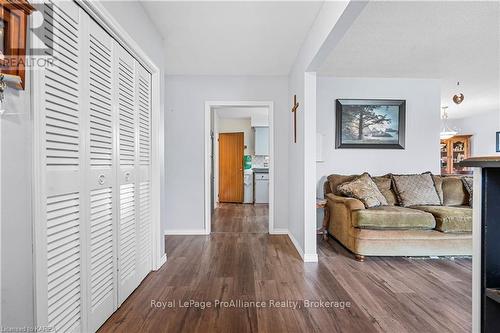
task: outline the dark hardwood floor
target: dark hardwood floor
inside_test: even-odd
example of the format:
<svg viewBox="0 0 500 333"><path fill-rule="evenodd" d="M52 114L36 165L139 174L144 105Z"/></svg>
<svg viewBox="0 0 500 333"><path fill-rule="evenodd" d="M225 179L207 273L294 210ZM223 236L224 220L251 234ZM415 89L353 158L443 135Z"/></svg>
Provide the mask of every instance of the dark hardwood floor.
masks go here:
<svg viewBox="0 0 500 333"><path fill-rule="evenodd" d="M165 241L169 260L159 271L150 273L133 294L103 326L99 332L332 332L440 332L471 332L471 259L423 259L370 257L364 262L357 262L342 246L332 239L325 241L318 238L319 263L303 263L287 236L245 232L231 232L230 219L236 219L242 227L235 230L263 230L259 228L245 227L238 206L227 206L227 211L219 211L223 222L213 225L214 229L224 231L213 233L209 236L168 236ZM214 307L214 300L265 301L269 307L269 300L298 301L298 308L257 307ZM339 308L340 303L329 303L333 308L306 306L307 300L350 302L350 307ZM212 302L211 308L183 307L178 303L191 300ZM175 302L164 308L151 307L152 302Z"/></svg>
<svg viewBox="0 0 500 333"><path fill-rule="evenodd" d="M211 230L213 233L224 232L251 233L266 233L269 231L268 222L269 209L267 204L258 204L254 205L250 204L239 204L223 203L215 210L212 219Z"/></svg>

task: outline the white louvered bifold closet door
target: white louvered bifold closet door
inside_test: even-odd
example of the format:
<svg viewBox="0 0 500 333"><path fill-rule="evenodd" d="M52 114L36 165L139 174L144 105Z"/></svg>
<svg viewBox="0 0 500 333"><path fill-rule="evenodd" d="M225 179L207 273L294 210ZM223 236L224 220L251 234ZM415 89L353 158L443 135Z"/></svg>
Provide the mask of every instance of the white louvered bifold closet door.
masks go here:
<svg viewBox="0 0 500 333"><path fill-rule="evenodd" d="M86 248L87 254L86 270L88 287L88 331L96 331L114 311L117 307L117 257L115 240L117 237L115 199L117 192L116 186L115 157L115 141L116 122L113 103L114 92L113 87L114 78L113 69L113 39L96 23L84 12L82 19L85 33L84 44L84 78L85 88L84 88L87 130L86 140L88 153L86 157L86 189L89 196L87 207L89 214L89 220L86 226L87 244Z"/></svg>
<svg viewBox="0 0 500 333"><path fill-rule="evenodd" d="M83 178L85 147L82 143L83 119L81 109L82 92L79 81L82 73L81 40L80 36L81 22L79 9L74 2L58 2L55 4L47 3L42 6L45 20L43 41L52 52L54 59L54 66L43 71L40 77L39 87L40 92L39 107L35 112L40 112L41 130L41 160L40 171L43 176L40 183L40 213L43 218L35 223L41 223L42 235L38 235L37 259L43 258L37 264L37 285L39 324L52 327L59 332L80 332L84 321L83 314L85 291L82 281L82 243L83 225L85 220Z"/></svg>
<svg viewBox="0 0 500 333"><path fill-rule="evenodd" d="M118 299L119 305L127 298L140 282L137 268L138 224L138 194L139 190L135 184L138 177L137 166L138 138L137 128L138 114L137 110L138 100L136 92L136 64L132 56L121 47L117 47L115 59L116 91L117 99L118 117L119 171L118 169L119 192L118 254L119 258L118 267L118 276L119 286Z"/></svg>
<svg viewBox="0 0 500 333"><path fill-rule="evenodd" d="M37 233L36 238L36 310L37 324L54 328L56 332L95 332L132 292L152 269L152 219L151 170L152 158L151 75L145 68L82 9L73 1L47 1L40 5L44 13L44 32L43 41L49 49L46 54L54 57L54 65L34 74L35 88L33 92L37 115L37 138L41 155L37 162L39 176L40 197L36 199L37 214L40 218L35 221Z"/></svg>
<svg viewBox="0 0 500 333"><path fill-rule="evenodd" d="M138 114L139 152L139 171L140 173L138 183L139 195L138 239L137 256L138 273L140 281L146 276L151 269L152 265L152 250L151 221L151 144L151 74L144 69L141 65L137 65L137 72Z"/></svg>

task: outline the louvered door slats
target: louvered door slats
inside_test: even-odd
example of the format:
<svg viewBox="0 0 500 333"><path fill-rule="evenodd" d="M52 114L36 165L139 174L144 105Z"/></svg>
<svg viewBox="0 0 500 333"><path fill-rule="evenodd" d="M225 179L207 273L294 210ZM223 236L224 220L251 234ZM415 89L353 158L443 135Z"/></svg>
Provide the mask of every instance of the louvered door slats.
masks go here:
<svg viewBox="0 0 500 333"><path fill-rule="evenodd" d="M107 297L112 297L114 289L114 283L113 226L112 188L105 188L92 191L91 196L90 214L91 218L90 239L91 246L90 261L90 282L91 304L93 310Z"/></svg>
<svg viewBox="0 0 500 333"><path fill-rule="evenodd" d="M137 128L139 137L138 140L139 149L138 154L138 160L140 172L138 202L139 209L138 216L138 243L137 248L138 274L142 280L149 272L151 265L151 190L150 168L151 162L151 76L142 66L138 66L137 72L138 80L136 89L138 96L138 119Z"/></svg>
<svg viewBox="0 0 500 333"><path fill-rule="evenodd" d="M119 58L117 71L118 73L118 96L119 112L120 152L120 165L133 167L135 163L135 120L134 76L135 77L132 63L126 59Z"/></svg>
<svg viewBox="0 0 500 333"><path fill-rule="evenodd" d="M41 71L39 100L41 107L41 154L43 194L42 204L43 216L43 250L44 256L42 289L46 297L38 297L38 302L43 302L43 307L36 306L40 324L54 327L56 332L95 332L138 285L151 269L151 141L151 76L134 58L80 8L74 2L46 0L40 7L44 15L41 40L46 46L45 54L55 59L53 65Z"/></svg>
<svg viewBox="0 0 500 333"><path fill-rule="evenodd" d="M140 211L139 218L140 221L139 226L139 261L147 266L150 261L151 255L151 236L150 231L151 221L150 190L150 181L140 183L140 190L139 202Z"/></svg>
<svg viewBox="0 0 500 333"><path fill-rule="evenodd" d="M141 165L150 165L151 136L151 128L150 124L151 120L150 113L150 84L149 77L144 77L147 73L139 76L139 150L140 148L139 156Z"/></svg>
<svg viewBox="0 0 500 333"><path fill-rule="evenodd" d="M113 134L112 123L112 61L112 54L110 45L99 40L99 36L94 36L91 32L89 35L89 66L90 116L90 157L92 166L106 166L111 167L112 163L112 138Z"/></svg>
<svg viewBox="0 0 500 333"><path fill-rule="evenodd" d="M80 121L78 97L79 93L78 74L79 59L78 55L79 45L75 27L78 22L72 19L68 20L68 14L54 6L45 6L44 11L46 15L52 19L44 22L57 32L60 24L55 22L63 20L69 22L68 27L61 27L71 38L67 38L64 42L64 46L54 40L57 33L52 34L46 26L44 37L52 52L52 56L56 59L54 68L45 71L45 84L44 88L46 99L46 160L47 165L53 167L79 167L79 157L80 153L79 144L80 139L79 126Z"/></svg>
<svg viewBox="0 0 500 333"><path fill-rule="evenodd" d="M86 17L89 25L85 38L87 53L85 68L88 79L86 86L88 121L88 154L87 161L89 170L87 174L90 193L89 202L89 226L87 230L87 239L89 254L87 262L88 272L88 326L91 331L96 330L117 307L117 256L115 242L117 235L116 227L117 201L117 195L115 175L115 117L113 105L114 88L113 83L113 42L110 36L97 24Z"/></svg>
<svg viewBox="0 0 500 333"><path fill-rule="evenodd" d="M82 266L81 262L82 256L82 195L80 178L83 152L81 144L81 87L79 83L81 60L80 52L81 48L78 32L80 24L77 5L72 4L56 5L48 3L43 6L44 18L42 39L47 47L47 53L53 57L55 65L43 71L41 83L43 124L42 129L44 144L43 162L46 174L45 202L45 221L44 248L46 261L44 267L46 284L44 289L46 293L46 325L54 327L57 332L68 332L82 329L82 296L83 291L81 282Z"/></svg>
<svg viewBox="0 0 500 333"><path fill-rule="evenodd" d="M48 284L47 288L48 314L48 324L60 331L80 321L80 300L81 296L80 277L81 272L80 261L80 231L79 227L80 221L79 211L80 209L78 192L47 197L47 264Z"/></svg>
<svg viewBox="0 0 500 333"><path fill-rule="evenodd" d="M122 185L120 192L120 250L120 279L127 279L128 275L133 274L135 269L136 238L135 215L135 195L133 183L128 185Z"/></svg>

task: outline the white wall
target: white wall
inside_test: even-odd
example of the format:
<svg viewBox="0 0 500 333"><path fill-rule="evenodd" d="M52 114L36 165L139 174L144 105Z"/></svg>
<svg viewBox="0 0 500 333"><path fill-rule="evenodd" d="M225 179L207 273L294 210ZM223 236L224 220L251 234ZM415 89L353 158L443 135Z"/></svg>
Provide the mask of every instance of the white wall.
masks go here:
<svg viewBox="0 0 500 333"><path fill-rule="evenodd" d="M204 232L204 114L206 101L274 101L275 147L275 184L277 191L276 195L274 229L286 229L288 225L288 146L289 139L288 122L290 115L287 94L287 78L279 76L260 76L250 77L228 76L166 76L166 173L167 193L166 201L167 211L167 232Z"/></svg>
<svg viewBox="0 0 500 333"><path fill-rule="evenodd" d="M218 118L217 134L223 133L227 133L244 132L244 145L246 146L244 152L245 155L254 155L254 132L251 126L251 118Z"/></svg>
<svg viewBox="0 0 500 333"><path fill-rule="evenodd" d="M323 197L323 184L329 174L335 173L344 174L358 174L366 171L373 175L382 175L390 172L397 173L418 173L428 171L440 173L439 155L440 109L440 88L438 80L407 79L348 78L319 77L317 91L317 132L323 135L322 146L322 152L323 162L317 163L316 175L317 197ZM406 99L406 150L339 149L335 149L335 100L339 98L345 98L368 99L372 98L385 99ZM320 228L324 212L319 212L316 224Z"/></svg>
<svg viewBox="0 0 500 333"><path fill-rule="evenodd" d="M440 109L440 86L438 80L410 79L348 78L319 77L318 84L317 131L324 135L323 142L323 152L324 162L317 164L318 195L322 195L323 178L333 173L346 174L358 174L364 172L368 172L373 175L380 175L388 173L418 173L428 171L440 173L439 155ZM368 99L406 99L406 146L404 150L368 149L335 149L335 102L337 98Z"/></svg>
<svg viewBox="0 0 500 333"><path fill-rule="evenodd" d="M473 136L471 140L472 142L471 152L472 156L478 156L499 155L496 151L496 132L500 130L500 111L489 111L491 112L480 113L471 117L460 118L456 119L450 119L449 122L450 127L454 128L461 134L472 134Z"/></svg>
<svg viewBox="0 0 500 333"><path fill-rule="evenodd" d="M1 188L0 219L1 227L1 265L0 269L1 279L1 326L9 327L32 326L34 322L33 297L32 225L31 195L32 128L30 109L29 71L27 74L26 90L22 91L8 88L6 94L5 113L0 119L0 150L1 176L0 180ZM19 113L19 115L7 115L10 113Z"/></svg>
<svg viewBox="0 0 500 333"><path fill-rule="evenodd" d="M332 50L337 44L365 5L365 1L337 1L324 3L303 44L295 61L289 77L289 101L296 95L300 105L297 117L297 144L289 140L289 178L290 188L288 200L290 209L289 234L304 261L317 261L316 242L316 212L315 208L316 186L315 176L316 172L316 71ZM291 132L292 123L289 119L288 124Z"/></svg>

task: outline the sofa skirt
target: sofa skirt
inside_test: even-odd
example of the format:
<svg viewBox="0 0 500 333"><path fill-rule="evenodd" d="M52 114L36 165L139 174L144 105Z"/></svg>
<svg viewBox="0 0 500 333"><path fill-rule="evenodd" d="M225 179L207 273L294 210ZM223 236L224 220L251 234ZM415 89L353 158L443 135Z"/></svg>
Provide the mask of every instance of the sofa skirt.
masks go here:
<svg viewBox="0 0 500 333"><path fill-rule="evenodd" d="M472 255L472 233L445 233L435 230L377 230L354 228L350 227L344 235L332 235L337 239L347 248L355 254L367 256L453 256Z"/></svg>

